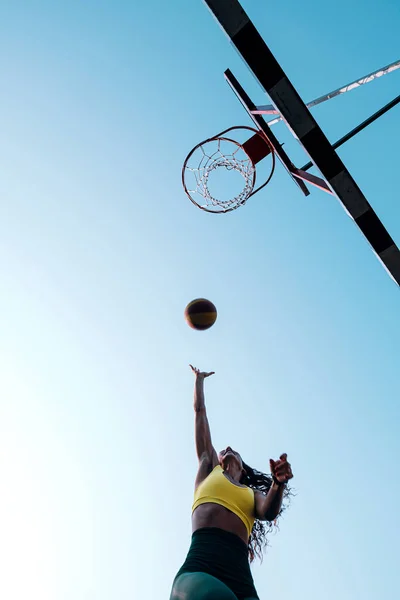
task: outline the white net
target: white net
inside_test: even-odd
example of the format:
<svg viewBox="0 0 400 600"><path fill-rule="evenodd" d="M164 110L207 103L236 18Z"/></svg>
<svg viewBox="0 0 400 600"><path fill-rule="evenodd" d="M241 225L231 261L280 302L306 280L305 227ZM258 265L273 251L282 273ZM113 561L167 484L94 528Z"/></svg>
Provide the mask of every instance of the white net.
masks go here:
<svg viewBox="0 0 400 600"><path fill-rule="evenodd" d="M204 210L211 212L225 212L233 210L243 205L252 193L255 184L256 172L255 164L244 150L241 144L229 138L219 137L202 142L190 153L185 162L182 175L185 190L192 202ZM237 173L240 177L232 178L228 181L223 175L228 171Z"/></svg>

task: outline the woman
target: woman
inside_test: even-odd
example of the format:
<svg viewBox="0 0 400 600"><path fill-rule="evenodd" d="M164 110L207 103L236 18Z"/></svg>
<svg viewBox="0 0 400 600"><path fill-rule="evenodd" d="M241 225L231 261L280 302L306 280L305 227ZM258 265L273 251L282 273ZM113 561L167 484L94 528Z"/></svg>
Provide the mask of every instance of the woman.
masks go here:
<svg viewBox="0 0 400 600"><path fill-rule="evenodd" d="M293 476L286 454L282 454L278 461L270 460L271 477L251 468L243 462L240 454L229 447L217 454L212 444L204 397L204 379L215 373L202 372L191 366L195 376L194 408L195 412L195 442L199 465L195 483L194 503L192 509L192 542L186 559L174 580L170 600L258 600L249 564L256 555L261 556L262 547L266 545L265 535L282 510L283 497L289 495L285 485Z"/></svg>

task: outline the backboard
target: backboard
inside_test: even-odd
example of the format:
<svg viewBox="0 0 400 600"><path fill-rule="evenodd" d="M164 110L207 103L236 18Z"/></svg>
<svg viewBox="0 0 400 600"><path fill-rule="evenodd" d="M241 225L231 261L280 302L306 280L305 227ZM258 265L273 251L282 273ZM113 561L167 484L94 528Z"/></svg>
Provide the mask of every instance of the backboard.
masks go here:
<svg viewBox="0 0 400 600"><path fill-rule="evenodd" d="M254 123L267 137L284 166L305 194L309 194L305 181L336 196L349 216L353 219L394 281L400 286L400 251L351 175L285 73L238 0L203 0L223 29L238 52L265 92L270 97L274 110L282 118L309 156L312 163L319 171L322 177L312 175L303 170L296 169L272 132L269 126L230 70L225 71L226 79Z"/></svg>

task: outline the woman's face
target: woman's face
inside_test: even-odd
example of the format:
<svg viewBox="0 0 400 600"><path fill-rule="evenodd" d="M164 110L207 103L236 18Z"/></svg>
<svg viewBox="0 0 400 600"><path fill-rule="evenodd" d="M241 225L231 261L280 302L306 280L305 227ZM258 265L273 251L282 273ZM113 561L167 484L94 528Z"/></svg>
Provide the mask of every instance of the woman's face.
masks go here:
<svg viewBox="0 0 400 600"><path fill-rule="evenodd" d="M241 470L243 467L243 463L240 454L232 449L230 446L227 446L226 449L220 451L218 455L219 463L222 468L226 468L229 463L236 462Z"/></svg>

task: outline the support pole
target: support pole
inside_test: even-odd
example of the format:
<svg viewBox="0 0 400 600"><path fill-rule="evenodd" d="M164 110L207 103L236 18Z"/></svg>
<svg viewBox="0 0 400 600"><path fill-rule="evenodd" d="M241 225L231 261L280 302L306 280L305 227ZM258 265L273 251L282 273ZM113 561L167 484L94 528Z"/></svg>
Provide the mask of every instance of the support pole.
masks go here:
<svg viewBox="0 0 400 600"><path fill-rule="evenodd" d="M338 148L380 117L400 102L400 95L394 99L359 125L352 130L332 145L334 149ZM312 167L313 163L310 161L299 170L306 171Z"/></svg>

